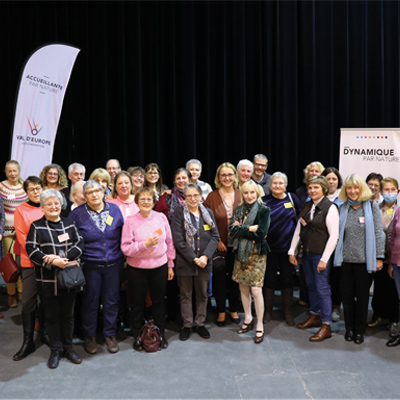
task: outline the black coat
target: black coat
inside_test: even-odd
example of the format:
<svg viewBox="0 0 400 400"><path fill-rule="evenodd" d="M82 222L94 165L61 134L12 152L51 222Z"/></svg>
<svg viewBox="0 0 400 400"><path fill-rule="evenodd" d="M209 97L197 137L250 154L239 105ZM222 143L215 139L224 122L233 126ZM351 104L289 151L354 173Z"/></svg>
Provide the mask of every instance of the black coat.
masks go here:
<svg viewBox="0 0 400 400"><path fill-rule="evenodd" d="M174 212L174 217L171 223L171 228L174 244L176 251L175 270L176 276L194 276L203 273L210 273L212 269L212 258L220 240L220 239L214 216L211 210L209 208L208 210L214 222L214 227L210 229L200 214L199 227L195 236L194 240L196 251L191 248L186 241L186 234L184 226L184 211L183 207L178 207ZM208 256L208 261L207 266L203 269L193 262L194 258L197 258L203 255ZM190 214L193 226L196 226L196 221L194 216Z"/></svg>

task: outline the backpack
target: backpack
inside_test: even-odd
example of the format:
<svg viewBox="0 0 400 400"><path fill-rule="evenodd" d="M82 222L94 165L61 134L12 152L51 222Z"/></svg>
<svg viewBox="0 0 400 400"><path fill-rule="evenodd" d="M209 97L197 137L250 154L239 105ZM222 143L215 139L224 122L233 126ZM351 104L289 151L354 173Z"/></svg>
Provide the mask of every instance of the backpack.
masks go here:
<svg viewBox="0 0 400 400"><path fill-rule="evenodd" d="M145 351L150 352L155 352L159 350L161 342L161 333L159 329L155 324L153 319L150 319L142 328L140 334L140 341Z"/></svg>

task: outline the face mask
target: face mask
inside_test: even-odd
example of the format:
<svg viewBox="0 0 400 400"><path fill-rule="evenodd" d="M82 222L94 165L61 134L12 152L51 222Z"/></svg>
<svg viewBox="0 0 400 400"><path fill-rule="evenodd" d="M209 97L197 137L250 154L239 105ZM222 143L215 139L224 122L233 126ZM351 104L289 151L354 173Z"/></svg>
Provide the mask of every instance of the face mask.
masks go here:
<svg viewBox="0 0 400 400"><path fill-rule="evenodd" d="M397 197L397 193L384 193L382 194L385 202L389 204L394 203L396 201Z"/></svg>

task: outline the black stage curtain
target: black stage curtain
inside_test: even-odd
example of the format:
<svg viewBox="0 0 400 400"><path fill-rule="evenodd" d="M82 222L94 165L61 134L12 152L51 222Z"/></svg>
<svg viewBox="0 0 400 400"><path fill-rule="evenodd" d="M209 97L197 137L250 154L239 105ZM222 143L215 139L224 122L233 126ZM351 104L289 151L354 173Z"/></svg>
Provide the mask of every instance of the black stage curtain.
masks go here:
<svg viewBox="0 0 400 400"><path fill-rule="evenodd" d="M398 1L303 1L227 2L37 2L0 2L0 12L2 91L0 91L3 129L1 155L4 163L9 157L15 98L22 66L28 54L41 44L57 41L81 47L66 95L53 160L66 168L71 161L83 162L89 171L104 164L111 157L120 159L123 167L158 162L163 170L166 183L170 185L174 170L194 156L203 162L203 179L213 183L216 166L227 160L234 164L257 153L265 153L269 159L269 172L282 171L287 172L291 191L301 184L303 167L311 161L319 160L326 166L338 166L340 127L399 127L399 97L400 7Z"/></svg>

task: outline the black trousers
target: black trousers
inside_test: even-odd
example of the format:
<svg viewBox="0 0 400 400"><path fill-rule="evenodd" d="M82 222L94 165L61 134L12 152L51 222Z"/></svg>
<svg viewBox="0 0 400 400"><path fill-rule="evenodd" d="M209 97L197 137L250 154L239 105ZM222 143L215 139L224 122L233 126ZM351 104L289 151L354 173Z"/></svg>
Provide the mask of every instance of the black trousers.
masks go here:
<svg viewBox="0 0 400 400"><path fill-rule="evenodd" d="M343 304L345 325L346 331L350 330L354 332L354 334L364 334L366 327L368 313L369 291L373 278L372 274L368 273L365 263L343 263L341 277L342 298Z"/></svg>
<svg viewBox="0 0 400 400"><path fill-rule="evenodd" d="M131 298L131 327L134 337L138 336L142 327L144 324L144 312L147 288L149 288L152 301L152 311L155 323L163 333L165 329L165 298L168 275L168 265L166 264L153 269L144 269L127 266L127 274L129 287Z"/></svg>
<svg viewBox="0 0 400 400"><path fill-rule="evenodd" d="M382 270L378 271L373 274L374 286L374 293L372 301L372 306L375 317L387 318L390 323L398 322L399 318L399 306L398 308L399 300L394 279L388 275L388 264L385 263Z"/></svg>
<svg viewBox="0 0 400 400"><path fill-rule="evenodd" d="M228 252L226 258L225 268L219 271L213 271L212 282L212 288L214 297L216 301L217 311L221 313L225 312L225 305L227 296L229 300L229 309L230 313L239 311L240 301L239 302L240 292L238 283L232 280L232 275L234 263L234 255L231 247L228 247Z"/></svg>
<svg viewBox="0 0 400 400"><path fill-rule="evenodd" d="M268 256L267 265L265 275L264 284L264 288L275 289L278 281L278 277L277 272L280 271L280 280L282 285L282 289L293 289L294 273L294 267L289 261L289 257L287 253L283 253L271 252Z"/></svg>
<svg viewBox="0 0 400 400"><path fill-rule="evenodd" d="M72 349L72 345L74 326L74 311L76 292L59 291L57 296L41 297L45 313L45 324L50 343L51 350L68 351Z"/></svg>
<svg viewBox="0 0 400 400"><path fill-rule="evenodd" d="M341 292L341 275L342 267L338 267L332 266L331 270L330 271L330 281L332 296L332 305L334 306L338 306L340 307L342 301Z"/></svg>

